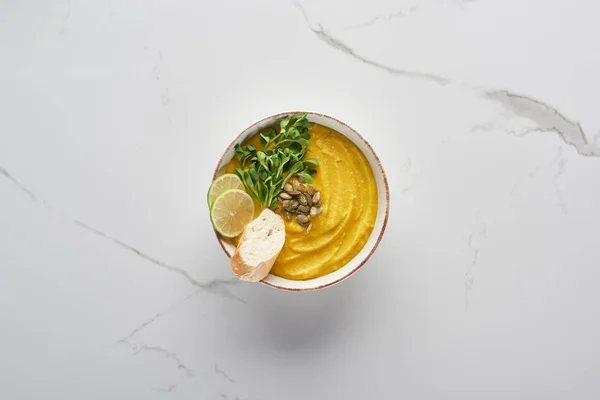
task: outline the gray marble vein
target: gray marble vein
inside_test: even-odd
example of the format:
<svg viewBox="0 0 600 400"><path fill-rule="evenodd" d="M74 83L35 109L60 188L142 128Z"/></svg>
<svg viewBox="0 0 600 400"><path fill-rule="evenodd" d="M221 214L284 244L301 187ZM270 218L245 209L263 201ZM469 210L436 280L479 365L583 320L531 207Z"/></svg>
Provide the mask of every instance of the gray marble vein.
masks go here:
<svg viewBox="0 0 600 400"><path fill-rule="evenodd" d="M568 214L568 207L566 201L565 201L563 192L559 185L559 181L566 171L568 159L562 156L563 151L562 147L559 147L557 153L554 158L550 161L537 166L524 176L518 178L513 185L511 192L511 197L516 198L521 195L520 190L521 185L525 182L526 179L530 179L536 176L542 169L552 169L556 168L556 172L554 174L552 182L557 201L557 204L564 214Z"/></svg>
<svg viewBox="0 0 600 400"><path fill-rule="evenodd" d="M137 327L133 330L126 336L119 340L117 343L123 343L127 342L127 340L134 336L138 333L140 332L148 326L160 318L165 315L164 311L163 313L159 313L157 314L152 318L144 322Z"/></svg>
<svg viewBox="0 0 600 400"><path fill-rule="evenodd" d="M171 100L169 88L165 83L162 76L163 62L163 52L159 49L153 49L146 46L145 50L155 55L156 59L154 63L153 70L155 79L159 86L159 98L162 105L166 111L167 122L170 127L172 123L171 118L170 106Z"/></svg>
<svg viewBox="0 0 600 400"><path fill-rule="evenodd" d="M537 166L524 176L518 178L513 185L511 192L511 197L518 197L521 195L520 191L520 187L526 179L530 179L536 175L542 169L551 167L556 164L562 155L562 147L558 147L557 153L555 157L551 161Z"/></svg>
<svg viewBox="0 0 600 400"><path fill-rule="evenodd" d="M369 59L358 54L346 44L326 32L322 25L317 24L317 28L313 26L303 6L295 0L291 1L302 14L308 26L317 37L333 48L346 54L365 64L375 67L393 75L398 75L422 79L436 83L441 85L445 85L451 83L448 79L432 74L406 70L388 66Z"/></svg>
<svg viewBox="0 0 600 400"><path fill-rule="evenodd" d="M228 376L228 374L223 370L219 368L218 364L215 363L214 368L215 375L216 374L221 376L225 379L231 383L235 384L236 382L235 380Z"/></svg>
<svg viewBox="0 0 600 400"><path fill-rule="evenodd" d="M132 246L93 227L77 219L70 219L70 222L85 230L114 244L163 269L176 274L182 277L192 285L200 289L210 293L219 295L242 303L246 303L246 301L232 293L228 288L243 282L236 278L228 279L214 279L202 282L195 279L185 270L181 268L159 260ZM40 204L48 208L63 218L68 218L61 212L55 208L48 205L41 197L37 196L8 172L5 168L0 167L0 175L5 177L16 186L19 190L30 198L30 200Z"/></svg>
<svg viewBox="0 0 600 400"><path fill-rule="evenodd" d="M92 227L78 220L72 220L73 223L92 233L109 241L124 249L129 251L157 266L166 270L172 272L181 276L191 284L196 287L208 292L220 295L239 302L246 303L246 301L230 292L227 286L233 286L242 282L237 278L227 279L215 279L204 282L199 281L195 279L184 269L168 264L153 257L122 241Z"/></svg>
<svg viewBox="0 0 600 400"><path fill-rule="evenodd" d="M539 129L526 131L525 134L533 131L556 132L563 141L567 144L574 147L580 155L590 157L600 157L600 147L595 139L591 144L588 140L580 124L567 118L556 109L534 98L517 94L504 90L498 90L496 91L488 91L483 94L486 98L500 105L515 115L528 119L536 123Z"/></svg>
<svg viewBox="0 0 600 400"><path fill-rule="evenodd" d="M142 323L135 328L127 335L116 342L115 345L125 343L130 339L155 322L169 313L173 308L195 296L202 291L200 289L195 291L176 303L171 305L151 318Z"/></svg>
<svg viewBox="0 0 600 400"><path fill-rule="evenodd" d="M145 345L139 346L133 343L129 342L122 342L129 345L133 350L133 355L138 355L141 353L146 352L157 353L162 355L166 358L175 361L177 369L183 371L186 375L190 377L194 375L194 373L192 369L185 365L177 354L159 346L153 346Z"/></svg>
<svg viewBox="0 0 600 400"><path fill-rule="evenodd" d="M343 29L350 30L361 29L375 24L381 21L391 21L409 16L410 15L417 11L418 7L412 6L405 9L399 10L395 12L384 14L379 14L374 17L366 22L354 25L347 26Z"/></svg>
<svg viewBox="0 0 600 400"><path fill-rule="evenodd" d="M479 95L501 106L515 116L526 118L536 123L539 128L534 131L555 132L564 142L574 147L581 156L600 157L600 146L597 144L600 132L590 144L585 133L579 123L568 118L552 106L534 98L512 92L508 90L486 89L477 88L466 84L456 82L446 77L425 72L412 71L389 66L367 58L357 53L349 46L339 39L326 32L325 28L320 24L312 24L304 7L296 0L291 1L300 12L305 20L308 27L318 38L331 47L363 63L377 68L393 75L420 79L444 86L453 85L475 91Z"/></svg>
<svg viewBox="0 0 600 400"><path fill-rule="evenodd" d="M477 267L479 260L479 256L480 250L478 242L486 235L487 229L482 223L481 218L481 210L478 210L476 214L476 228L471 233L468 238L468 246L471 252L472 256L471 262L467 266L465 273L465 280L464 284L465 296L465 312L468 311L470 303L470 292L474 283L473 274L473 270Z"/></svg>
<svg viewBox="0 0 600 400"><path fill-rule="evenodd" d="M237 396L231 397L226 394L221 394L220 397L221 399L226 400L243 400Z"/></svg>
<svg viewBox="0 0 600 400"><path fill-rule="evenodd" d="M10 181L23 193L29 197L32 201L36 202L40 202L40 200L36 197L34 193L22 184L7 171L7 170L0 166L0 174L2 175Z"/></svg>
<svg viewBox="0 0 600 400"><path fill-rule="evenodd" d="M408 179L409 183L408 184L406 183L407 179L406 178L408 177L412 167L412 160L409 156L405 164L404 174L405 178L402 183L400 193L402 194L412 189L413 185L413 179Z"/></svg>
<svg viewBox="0 0 600 400"><path fill-rule="evenodd" d="M71 0L67 0L67 9L62 21L62 26L59 32L59 36L64 34L67 30L68 26L68 22L71 15Z"/></svg>
<svg viewBox="0 0 600 400"><path fill-rule="evenodd" d="M165 388L158 388L154 389L155 391L163 393L169 393L173 391L177 386L178 385L173 384Z"/></svg>
<svg viewBox="0 0 600 400"><path fill-rule="evenodd" d="M565 173L566 169L566 165L568 160L565 158L561 158L559 162L558 168L553 180L554 184L554 189L558 200L558 204L564 214L568 214L568 208L566 202L565 202L563 193L559 186L558 182L561 176Z"/></svg>
<svg viewBox="0 0 600 400"><path fill-rule="evenodd" d="M220 397L221 399L226 400L245 400L245 399L238 397L240 396L235 396L231 397L230 395L225 394L221 394Z"/></svg>
<svg viewBox="0 0 600 400"><path fill-rule="evenodd" d="M481 229L477 231L470 234L468 242L473 257L471 263L472 266L476 266L478 262L479 258L479 248L474 246L474 240L476 236L481 236L485 235L486 231L485 227Z"/></svg>
<svg viewBox="0 0 600 400"><path fill-rule="evenodd" d="M410 6L407 6L394 12L377 14L372 18L365 22L345 27L344 30L352 30L365 28L381 22L391 22L403 19L412 15L428 3L439 6L444 3L435 0L433 1L422 1ZM478 1L480 0L453 0L452 3L456 6L465 11L467 5Z"/></svg>

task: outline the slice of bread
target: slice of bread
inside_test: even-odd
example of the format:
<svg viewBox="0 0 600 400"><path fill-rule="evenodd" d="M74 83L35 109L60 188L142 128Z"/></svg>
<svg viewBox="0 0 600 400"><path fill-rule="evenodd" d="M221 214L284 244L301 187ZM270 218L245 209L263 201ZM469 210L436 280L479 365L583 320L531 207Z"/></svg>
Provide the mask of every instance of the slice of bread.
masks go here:
<svg viewBox="0 0 600 400"><path fill-rule="evenodd" d="M285 239L285 228L283 218L269 209L265 209L259 216L246 226L236 250L231 259L231 268L238 278L248 281L257 282L265 278L268 274L283 246Z"/></svg>

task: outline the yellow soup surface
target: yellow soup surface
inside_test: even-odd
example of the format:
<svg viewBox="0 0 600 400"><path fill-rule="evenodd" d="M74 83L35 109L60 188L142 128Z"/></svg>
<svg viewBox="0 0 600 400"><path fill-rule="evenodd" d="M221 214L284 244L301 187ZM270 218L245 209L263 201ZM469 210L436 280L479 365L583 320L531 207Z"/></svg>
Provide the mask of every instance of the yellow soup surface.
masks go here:
<svg viewBox="0 0 600 400"><path fill-rule="evenodd" d="M370 166L364 155L349 139L337 132L324 126L313 123L310 129L311 138L306 158L315 158L321 164L313 178L313 187L321 193L322 213L311 218L312 227L309 233L294 220L286 222L286 237L284 246L270 272L277 276L293 280L306 280L323 276L337 270L349 262L363 247L371 234L377 214L378 198L376 182ZM234 173L239 164L236 157L226 166L227 173ZM247 142L262 148L257 134ZM261 207L257 204L257 215L262 211Z"/></svg>

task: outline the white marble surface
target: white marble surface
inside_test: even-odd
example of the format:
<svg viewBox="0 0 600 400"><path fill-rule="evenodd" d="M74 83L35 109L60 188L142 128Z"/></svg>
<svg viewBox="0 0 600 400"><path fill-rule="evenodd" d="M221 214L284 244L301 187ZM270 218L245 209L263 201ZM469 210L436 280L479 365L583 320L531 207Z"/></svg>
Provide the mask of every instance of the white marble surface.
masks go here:
<svg viewBox="0 0 600 400"><path fill-rule="evenodd" d="M19 0L0 2L0 399L162 399L270 400L291 399L597 399L600 395L600 291L600 155L599 72L600 3L596 0L461 0L365 1L353 6L340 0L258 1ZM390 179L392 200L388 229L378 251L363 269L342 284L321 292L293 294L254 284L239 284L233 277L208 221L205 196L217 158L235 134L257 119L278 111L305 109L331 114L357 128L378 151Z"/></svg>

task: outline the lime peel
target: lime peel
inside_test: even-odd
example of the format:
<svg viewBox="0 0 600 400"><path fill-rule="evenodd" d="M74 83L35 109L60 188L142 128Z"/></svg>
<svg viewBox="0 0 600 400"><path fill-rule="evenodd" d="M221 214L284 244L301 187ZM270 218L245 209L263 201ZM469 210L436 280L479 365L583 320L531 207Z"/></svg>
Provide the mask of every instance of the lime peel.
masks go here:
<svg viewBox="0 0 600 400"><path fill-rule="evenodd" d="M227 190L234 189L244 190L244 185L239 177L235 174L224 174L215 179L210 186L207 195L207 201L210 208L216 199L216 198Z"/></svg>
<svg viewBox="0 0 600 400"><path fill-rule="evenodd" d="M215 199L210 209L210 218L214 228L218 233L224 237L231 238L235 237L242 233L244 229L254 218L254 201L245 191L237 189L231 189L225 191Z"/></svg>

